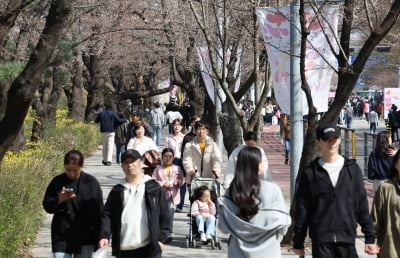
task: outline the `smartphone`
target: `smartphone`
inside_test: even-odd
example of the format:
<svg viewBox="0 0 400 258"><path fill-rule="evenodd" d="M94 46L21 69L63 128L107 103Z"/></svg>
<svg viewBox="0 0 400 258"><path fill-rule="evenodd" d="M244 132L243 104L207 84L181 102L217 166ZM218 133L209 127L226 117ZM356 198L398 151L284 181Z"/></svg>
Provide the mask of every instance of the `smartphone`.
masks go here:
<svg viewBox="0 0 400 258"><path fill-rule="evenodd" d="M72 188L65 188L64 191L67 192L74 192L74 189Z"/></svg>

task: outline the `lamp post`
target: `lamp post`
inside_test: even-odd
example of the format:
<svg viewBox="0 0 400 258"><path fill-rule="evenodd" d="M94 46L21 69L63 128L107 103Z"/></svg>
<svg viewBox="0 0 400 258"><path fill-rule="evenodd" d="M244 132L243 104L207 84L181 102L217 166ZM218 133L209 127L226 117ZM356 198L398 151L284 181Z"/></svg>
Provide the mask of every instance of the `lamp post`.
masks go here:
<svg viewBox="0 0 400 258"><path fill-rule="evenodd" d="M295 189L295 184L298 172L303 144L303 100L301 87L300 64L300 55L301 33L299 15L299 10L300 0L296 0L291 3L290 8L290 194L291 200L293 200Z"/></svg>

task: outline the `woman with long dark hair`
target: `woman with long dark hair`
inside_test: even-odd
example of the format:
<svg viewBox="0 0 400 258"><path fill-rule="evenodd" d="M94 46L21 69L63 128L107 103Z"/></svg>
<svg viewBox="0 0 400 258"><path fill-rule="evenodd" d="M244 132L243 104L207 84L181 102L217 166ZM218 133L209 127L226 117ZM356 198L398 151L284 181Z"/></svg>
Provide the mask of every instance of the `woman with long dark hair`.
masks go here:
<svg viewBox="0 0 400 258"><path fill-rule="evenodd" d="M373 180L373 188L375 192L381 184L387 179L386 175L390 167L393 162L394 154L395 156L397 149L392 145L391 131L382 131L378 133L376 140L376 146L374 150L370 154L368 161L368 179Z"/></svg>
<svg viewBox="0 0 400 258"><path fill-rule="evenodd" d="M228 257L264 257L267 252L269 257L281 257L280 241L290 224L291 220L281 191L277 185L260 179L260 176L263 172L262 152L256 147L248 146L242 149L239 153L235 171L235 175L227 191L224 196L218 199L218 211L219 215L218 226L221 231L230 234L228 253Z"/></svg>
<svg viewBox="0 0 400 258"><path fill-rule="evenodd" d="M380 248L378 256L379 258L388 257L400 257L400 247L398 243L400 232L399 218L400 214L400 153L398 150L394 157L394 159L387 175L387 181L380 185L375 194L371 213L374 224L377 239L377 243Z"/></svg>

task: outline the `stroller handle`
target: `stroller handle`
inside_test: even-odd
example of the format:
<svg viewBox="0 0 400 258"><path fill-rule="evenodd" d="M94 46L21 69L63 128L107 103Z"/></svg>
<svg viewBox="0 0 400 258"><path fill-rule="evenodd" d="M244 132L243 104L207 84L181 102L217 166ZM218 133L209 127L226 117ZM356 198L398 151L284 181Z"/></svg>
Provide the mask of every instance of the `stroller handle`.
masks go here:
<svg viewBox="0 0 400 258"><path fill-rule="evenodd" d="M216 170L212 170L212 172L215 178L218 179L219 178L215 171Z"/></svg>

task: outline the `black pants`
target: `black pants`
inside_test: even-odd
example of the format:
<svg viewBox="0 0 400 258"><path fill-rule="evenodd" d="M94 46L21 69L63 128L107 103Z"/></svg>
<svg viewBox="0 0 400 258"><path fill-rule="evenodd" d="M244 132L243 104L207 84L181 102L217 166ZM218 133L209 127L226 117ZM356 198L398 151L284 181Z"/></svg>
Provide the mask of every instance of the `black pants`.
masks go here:
<svg viewBox="0 0 400 258"><path fill-rule="evenodd" d="M324 244L313 245L312 248L312 257L315 258L356 258L358 257L356 249L354 244L344 243L322 243Z"/></svg>
<svg viewBox="0 0 400 258"><path fill-rule="evenodd" d="M133 250L121 250L119 255L118 258L161 258L161 253L154 253L154 251L150 244L146 246Z"/></svg>

